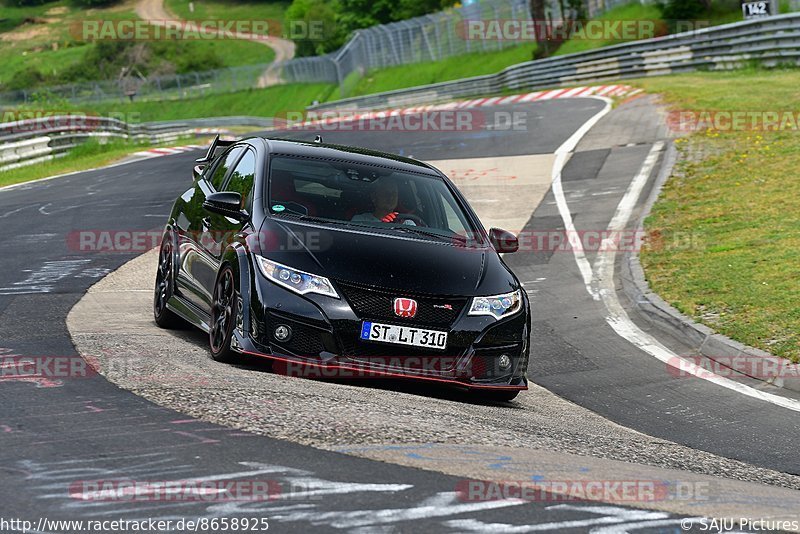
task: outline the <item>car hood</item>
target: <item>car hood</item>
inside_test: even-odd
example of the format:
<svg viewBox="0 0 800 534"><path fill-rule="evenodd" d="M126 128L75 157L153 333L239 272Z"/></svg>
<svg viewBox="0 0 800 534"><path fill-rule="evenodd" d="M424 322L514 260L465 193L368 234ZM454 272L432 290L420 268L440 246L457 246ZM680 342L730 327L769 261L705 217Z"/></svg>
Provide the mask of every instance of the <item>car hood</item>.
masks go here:
<svg viewBox="0 0 800 534"><path fill-rule="evenodd" d="M341 281L417 293L436 295L491 295L510 291L518 287L515 279L492 248L467 248L402 233L388 235L384 232L354 231L300 222L266 219L262 225L259 242L262 255L291 267Z"/></svg>

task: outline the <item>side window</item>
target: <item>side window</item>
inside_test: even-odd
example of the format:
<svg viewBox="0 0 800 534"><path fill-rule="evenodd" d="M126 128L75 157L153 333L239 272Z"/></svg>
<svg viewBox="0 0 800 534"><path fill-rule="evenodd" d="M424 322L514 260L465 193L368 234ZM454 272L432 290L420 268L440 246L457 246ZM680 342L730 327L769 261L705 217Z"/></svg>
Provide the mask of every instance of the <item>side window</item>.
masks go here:
<svg viewBox="0 0 800 534"><path fill-rule="evenodd" d="M212 176L208 180L216 191L221 191L224 178L228 170L236 161L244 149L244 147L238 146L240 147L235 147L222 156L220 162L214 170Z"/></svg>
<svg viewBox="0 0 800 534"><path fill-rule="evenodd" d="M252 150L247 150L232 172L225 188L226 191L231 191L240 193L243 200L243 205L248 211L252 212L253 188L255 176L256 162L256 157Z"/></svg>

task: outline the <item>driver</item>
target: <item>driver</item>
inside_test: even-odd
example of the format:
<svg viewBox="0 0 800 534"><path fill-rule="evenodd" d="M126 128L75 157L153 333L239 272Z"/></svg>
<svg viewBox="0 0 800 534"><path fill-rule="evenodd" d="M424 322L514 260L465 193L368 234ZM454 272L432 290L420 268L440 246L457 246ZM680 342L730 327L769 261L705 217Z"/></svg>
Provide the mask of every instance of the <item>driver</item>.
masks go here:
<svg viewBox="0 0 800 534"><path fill-rule="evenodd" d="M385 177L379 179L371 184L371 188L370 197L374 207L374 211L354 215L350 220L356 222L377 222L390 223L395 222L399 214L396 210L398 202L398 187L396 181ZM417 225L412 221L407 219L402 224Z"/></svg>

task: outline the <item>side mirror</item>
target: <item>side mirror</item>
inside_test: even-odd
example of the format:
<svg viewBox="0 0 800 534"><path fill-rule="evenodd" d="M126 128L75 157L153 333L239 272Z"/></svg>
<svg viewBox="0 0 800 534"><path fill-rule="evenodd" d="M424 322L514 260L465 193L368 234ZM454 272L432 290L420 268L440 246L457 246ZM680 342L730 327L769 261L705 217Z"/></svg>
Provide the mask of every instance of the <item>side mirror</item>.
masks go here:
<svg viewBox="0 0 800 534"><path fill-rule="evenodd" d="M512 253L517 251L519 247L518 239L516 235L508 231L496 228L489 229L489 235L490 241L498 253Z"/></svg>
<svg viewBox="0 0 800 534"><path fill-rule="evenodd" d="M203 204L203 208L212 213L215 213L241 221L245 221L249 218L249 214L242 208L242 198L240 194L235 192L218 192L209 195Z"/></svg>

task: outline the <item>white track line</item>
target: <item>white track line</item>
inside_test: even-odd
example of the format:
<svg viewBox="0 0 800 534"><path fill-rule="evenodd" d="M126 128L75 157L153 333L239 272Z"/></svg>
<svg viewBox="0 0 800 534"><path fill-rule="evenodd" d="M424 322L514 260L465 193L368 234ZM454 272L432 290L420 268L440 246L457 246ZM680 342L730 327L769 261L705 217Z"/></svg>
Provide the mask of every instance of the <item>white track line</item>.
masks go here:
<svg viewBox="0 0 800 534"><path fill-rule="evenodd" d="M581 241L575 229L563 191L561 179L561 173L569 155L583 136L604 116L611 110L612 103L611 99L600 97L591 97L602 101L606 104L603 109L588 120L569 138L560 146L556 149L552 172L552 189L559 212L565 225L565 229L578 267L588 292L598 301L600 297L594 293L591 285L593 276L591 267L584 253Z"/></svg>
<svg viewBox="0 0 800 534"><path fill-rule="evenodd" d="M568 155L591 127L611 110L611 100L596 96L606 102L605 108L592 117L557 149L552 173L553 179L552 188L558 209L570 238L571 248L588 293L596 300L602 300L609 314L605 320L617 334L641 350L663 362L668 366L744 395L795 411L800 411L800 401L764 392L715 374L676 354L638 327L630 318L617 297L614 281L614 265L617 247L612 238L604 239L593 271L585 255L575 229L561 183L561 172ZM618 235L626 227L643 189L657 161L663 146L661 141L653 145L640 170L630 184L618 206L608 228L610 235Z"/></svg>

